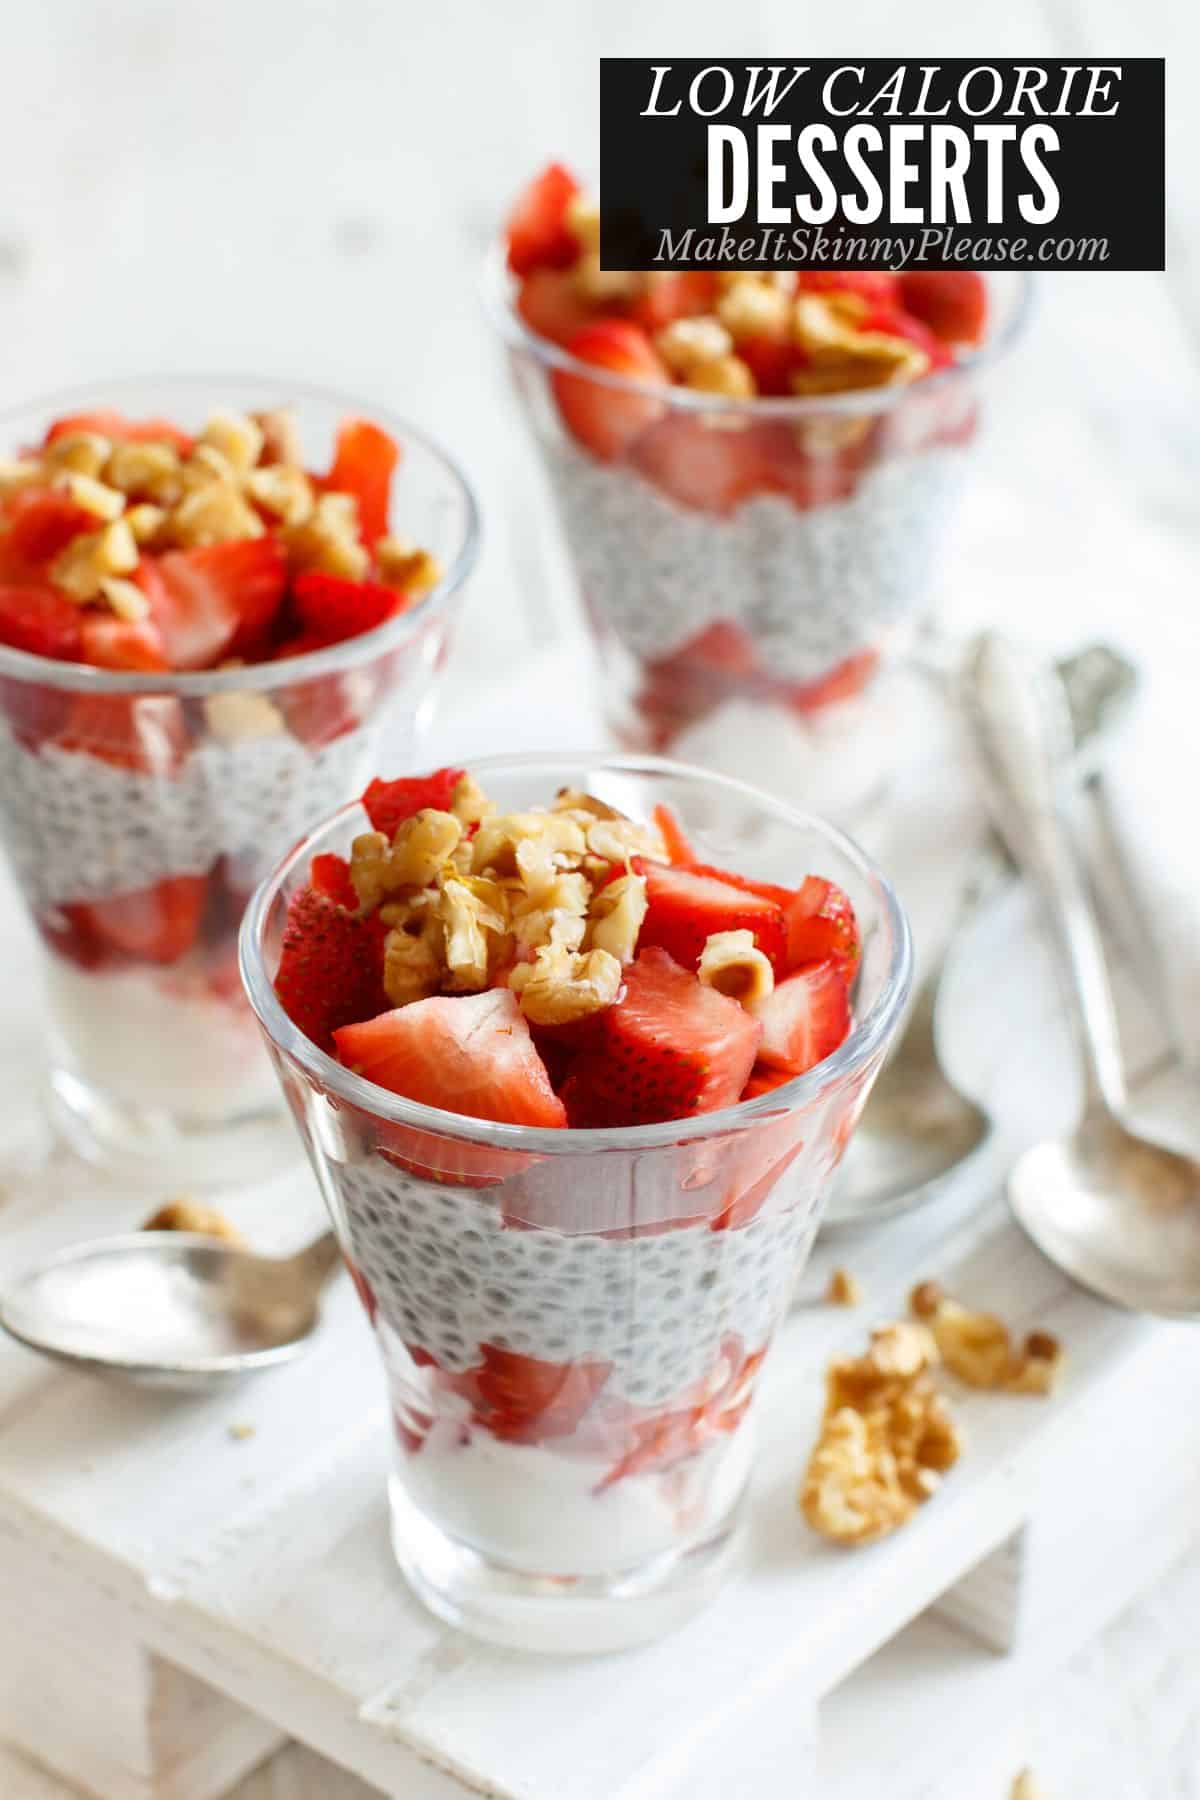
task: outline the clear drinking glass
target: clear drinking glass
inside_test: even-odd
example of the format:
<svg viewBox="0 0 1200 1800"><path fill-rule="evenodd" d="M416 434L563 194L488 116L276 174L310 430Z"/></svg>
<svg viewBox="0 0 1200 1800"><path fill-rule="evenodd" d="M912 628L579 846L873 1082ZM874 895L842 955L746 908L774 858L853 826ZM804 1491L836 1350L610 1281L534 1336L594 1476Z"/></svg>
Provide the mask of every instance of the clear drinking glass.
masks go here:
<svg viewBox="0 0 1200 1800"><path fill-rule="evenodd" d="M703 859L781 883L815 870L844 886L856 906L864 941L850 1036L819 1068L743 1105L685 1121L618 1130L541 1130L483 1122L425 1107L378 1089L325 1055L289 1022L272 989L288 902L318 851L345 851L366 820L357 804L340 810L299 845L254 896L242 927L242 974L382 1353L396 1440L390 1491L395 1555L414 1589L436 1614L486 1639L529 1649L602 1650L645 1640L677 1625L709 1597L729 1564L752 1453L749 1411L760 1366L814 1235L830 1180L891 1039L909 986L911 952L906 922L888 883L839 831L740 784L652 757L562 756L486 760L475 771L501 810L529 807L569 784L645 820L659 801L671 806Z"/></svg>
<svg viewBox="0 0 1200 1800"><path fill-rule="evenodd" d="M1028 310L1029 279L1004 273L988 276L990 324L981 348L912 384L806 397L719 398L680 386L647 385L579 361L528 327L513 305L514 283L497 248L486 268L486 293L555 497L599 658L607 720L622 747L658 751L769 786L782 797L849 818L882 788L911 699L903 679L889 679L929 604L931 571L978 429L982 374L1009 348ZM570 431L563 416L607 417L616 408L620 452L603 459Z"/></svg>
<svg viewBox="0 0 1200 1800"><path fill-rule="evenodd" d="M328 467L337 425L348 413L373 417L394 435L403 452L393 483L393 524L440 558L447 575L423 603L371 633L301 657L214 672L133 675L40 658L0 645L0 835L45 948L53 1110L68 1140L87 1157L197 1182L227 1179L278 1153L278 1090L237 973L237 932L249 894L312 820L360 789L380 760L404 767L430 711L463 586L477 552L477 513L472 493L454 463L423 433L360 402L267 380L185 377L106 383L102 390L53 396L0 418L0 445L39 442L52 418L99 405L199 426L211 410L292 407L309 467Z"/></svg>

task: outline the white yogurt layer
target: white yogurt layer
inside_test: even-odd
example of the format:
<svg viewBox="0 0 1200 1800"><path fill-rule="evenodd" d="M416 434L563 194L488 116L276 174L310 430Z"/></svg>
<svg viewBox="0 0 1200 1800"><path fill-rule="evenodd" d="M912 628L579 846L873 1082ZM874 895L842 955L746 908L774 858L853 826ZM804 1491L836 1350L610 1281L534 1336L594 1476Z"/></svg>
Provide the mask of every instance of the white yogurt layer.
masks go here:
<svg viewBox="0 0 1200 1800"><path fill-rule="evenodd" d="M394 1481L438 1527L479 1551L532 1574L607 1575L701 1539L730 1513L747 1479L752 1453L752 1427L717 1434L705 1449L664 1471L630 1474L603 1488L612 1461L559 1448L506 1443L475 1429L464 1440L461 1420L444 1416L432 1427L418 1454L401 1456Z"/></svg>
<svg viewBox="0 0 1200 1800"><path fill-rule="evenodd" d="M172 970L85 971L50 953L45 960L50 1014L64 1060L116 1101L143 1109L167 1111L181 1122L221 1123L279 1106L280 1092L256 1023L249 1009L221 999L199 977Z"/></svg>
<svg viewBox="0 0 1200 1800"><path fill-rule="evenodd" d="M681 507L635 470L601 463L565 440L545 445L545 457L588 604L633 654L649 661L675 653L716 620L733 620L747 631L771 674L788 681L813 682L904 618L920 599L936 532L965 460L962 448L937 447L892 456L862 475L852 497L803 510L781 495L764 494L748 499L727 516Z"/></svg>

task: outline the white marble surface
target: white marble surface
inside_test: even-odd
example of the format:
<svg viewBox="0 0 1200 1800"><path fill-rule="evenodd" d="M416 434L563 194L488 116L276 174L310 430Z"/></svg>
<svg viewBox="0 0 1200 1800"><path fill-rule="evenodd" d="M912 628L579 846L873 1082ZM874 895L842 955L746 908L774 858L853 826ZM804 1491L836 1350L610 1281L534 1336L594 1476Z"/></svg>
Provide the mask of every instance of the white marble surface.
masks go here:
<svg viewBox="0 0 1200 1800"><path fill-rule="evenodd" d="M145 0L54 0L54 5L7 7L0 30L8 101L0 115L0 402L117 372L173 367L258 369L374 395L432 426L462 455L487 510L488 550L473 592L449 707L481 671L568 627L573 608L535 474L475 297L473 267L503 196L548 152L592 160L598 53L728 53L1163 54L1173 57L1169 276L1087 274L1045 279L1030 342L1000 378L993 432L946 561L940 596L951 619L1002 618L1053 648L1107 634L1143 659L1152 710L1184 690L1197 649L1200 282L1197 113L1183 98L1188 56L1198 47L1194 10L1176 1L1022 0L998 13L924 0L899 8L874 0L839 9L751 0L731 14L710 0L652 0L634 9L546 0L448 0L428 10L405 0L222 0L184 9ZM1056 1680L1039 1705L963 1771L954 1800L998 1800L1019 1764L1032 1762L1051 1800L1196 1800L1200 1790L1200 1558L1185 1565ZM352 1800L362 1786L293 1749L243 1786L238 1800ZM0 1759L3 1800L52 1800L59 1785Z"/></svg>

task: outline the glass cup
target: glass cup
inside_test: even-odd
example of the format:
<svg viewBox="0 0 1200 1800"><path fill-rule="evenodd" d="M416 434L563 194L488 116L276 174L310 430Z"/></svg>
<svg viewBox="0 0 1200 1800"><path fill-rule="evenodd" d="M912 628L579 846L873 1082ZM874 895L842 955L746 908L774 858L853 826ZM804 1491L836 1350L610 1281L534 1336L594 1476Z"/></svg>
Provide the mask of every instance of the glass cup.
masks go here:
<svg viewBox="0 0 1200 1800"><path fill-rule="evenodd" d="M238 976L236 943L242 912L254 887L313 819L359 789L381 760L403 767L429 715L461 594L477 548L477 507L462 474L433 442L403 422L341 397L264 380L183 377L105 384L100 393L57 395L0 419L0 444L38 443L52 418L97 404L198 425L217 407L255 411L291 404L309 466L327 467L338 422L350 412L378 418L402 446L391 505L394 525L439 557L446 577L419 606L370 633L300 657L212 672L132 674L45 659L0 645L0 835L45 949L53 1109L62 1133L84 1155L152 1176L165 1169L191 1184L243 1176L280 1153L278 1089Z"/></svg>
<svg viewBox="0 0 1200 1800"><path fill-rule="evenodd" d="M702 858L763 879L792 882L815 870L843 885L856 906L864 940L850 1036L819 1068L743 1105L684 1121L614 1130L544 1130L488 1123L415 1104L366 1082L317 1049L286 1017L272 990L288 903L319 851L346 852L366 817L354 804L317 827L260 888L247 911L241 938L242 974L379 1345L395 1428L390 1495L395 1555L414 1590L437 1615L488 1640L527 1649L593 1651L639 1643L681 1623L713 1593L732 1557L753 1448L749 1415L759 1369L813 1239L831 1178L894 1032L910 980L909 930L891 888L864 855L835 829L740 784L655 758L558 756L485 760L474 771L501 810L528 808L569 784L643 819L659 801L672 807Z"/></svg>
<svg viewBox="0 0 1200 1800"><path fill-rule="evenodd" d="M784 798L850 819L878 794L895 762L897 739L918 702L898 668L927 607L935 558L977 432L981 376L1011 344L1028 309L1028 278L1003 274L988 276L990 326L982 348L915 383L812 397L719 398L680 386L647 385L579 361L528 327L513 305L514 284L498 248L489 259L485 289L556 500L599 659L607 721L621 746L673 755L740 778L766 782ZM567 419L582 420L588 442L580 441ZM612 454L595 453L608 436Z"/></svg>

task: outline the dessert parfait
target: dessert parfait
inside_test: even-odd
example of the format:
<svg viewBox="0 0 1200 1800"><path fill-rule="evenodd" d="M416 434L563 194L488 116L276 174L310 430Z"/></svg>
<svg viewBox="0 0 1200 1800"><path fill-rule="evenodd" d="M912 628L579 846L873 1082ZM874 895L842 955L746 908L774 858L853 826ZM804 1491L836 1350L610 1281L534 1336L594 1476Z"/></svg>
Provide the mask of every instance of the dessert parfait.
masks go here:
<svg viewBox="0 0 1200 1800"><path fill-rule="evenodd" d="M877 1069L907 981L907 934L887 888L845 839L740 787L666 763L631 758L590 765L532 759L370 784L362 798L304 843L257 896L243 930L243 970L381 1350L395 1427L393 1508L397 1557L434 1610L486 1636L531 1647L602 1648L653 1634L690 1612L726 1563L751 1454L746 1419L761 1364L815 1230L824 1192Z"/></svg>
<svg viewBox="0 0 1200 1800"><path fill-rule="evenodd" d="M188 1176L202 1175L201 1148L219 1149L213 1129L271 1113L278 1094L237 974L236 933L256 882L314 817L356 791L383 738L399 755L427 707L473 536L473 506L457 472L424 440L315 396L288 408L264 387L212 395L206 384L181 382L114 396L112 405L50 410L9 423L15 453L0 465L0 833L46 952L57 1110L79 1147L98 1154L192 1147Z"/></svg>
<svg viewBox="0 0 1200 1800"><path fill-rule="evenodd" d="M497 310L558 503L603 664L610 721L623 744L680 755L757 781L763 769L793 797L846 810L875 785L890 711L889 683L871 684L905 644L926 597L933 550L976 427L976 371L1011 333L1021 292L970 270L856 271L833 266L817 270L611 271L599 267L599 210L566 169L553 164L518 199L507 226L504 270L495 269Z"/></svg>

